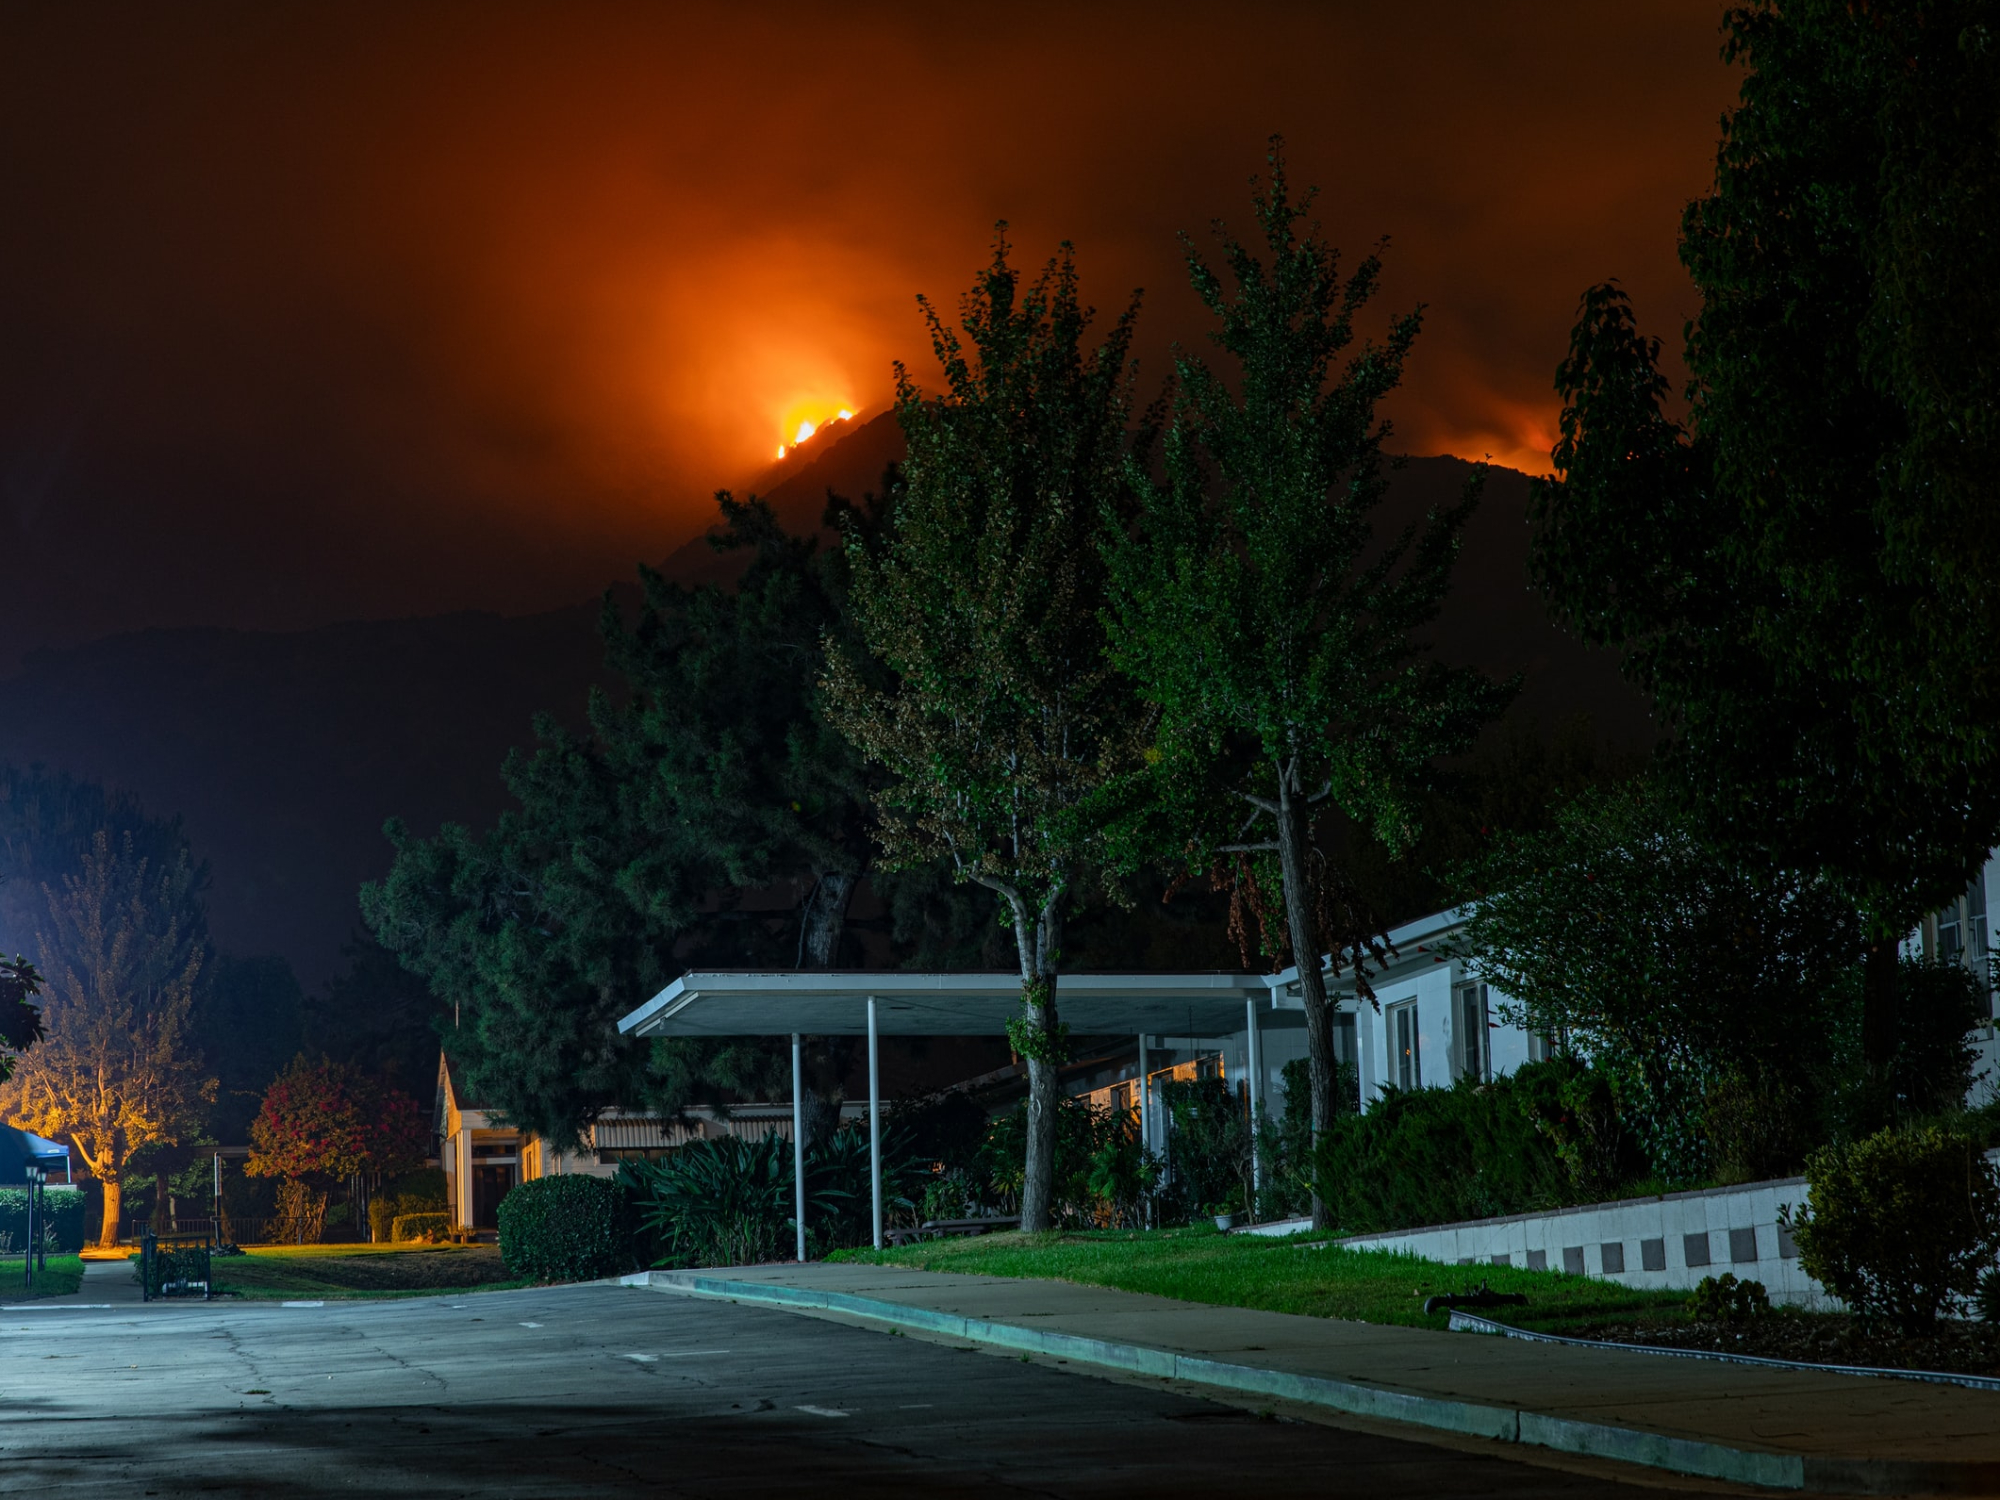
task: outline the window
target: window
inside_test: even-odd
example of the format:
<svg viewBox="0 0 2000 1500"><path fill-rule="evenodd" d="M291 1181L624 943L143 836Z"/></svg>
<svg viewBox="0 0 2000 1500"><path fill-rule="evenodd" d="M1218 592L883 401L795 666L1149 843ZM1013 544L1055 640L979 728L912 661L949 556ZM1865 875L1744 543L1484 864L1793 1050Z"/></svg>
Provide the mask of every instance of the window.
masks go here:
<svg viewBox="0 0 2000 1500"><path fill-rule="evenodd" d="M1397 1088L1409 1090L1421 1087L1420 1041L1416 1001L1412 1001L1390 1007L1387 1014L1389 1037L1392 1050L1392 1071Z"/></svg>
<svg viewBox="0 0 2000 1500"><path fill-rule="evenodd" d="M1490 1041L1487 987L1480 983L1467 983L1456 986L1454 1016L1458 1075L1484 1082L1490 1080Z"/></svg>
<svg viewBox="0 0 2000 1500"><path fill-rule="evenodd" d="M1351 1067L1356 1065L1358 1060L1358 1050L1356 1038L1356 1017L1352 1011L1342 1011L1335 1014L1332 1019L1332 1043L1334 1059L1337 1064Z"/></svg>

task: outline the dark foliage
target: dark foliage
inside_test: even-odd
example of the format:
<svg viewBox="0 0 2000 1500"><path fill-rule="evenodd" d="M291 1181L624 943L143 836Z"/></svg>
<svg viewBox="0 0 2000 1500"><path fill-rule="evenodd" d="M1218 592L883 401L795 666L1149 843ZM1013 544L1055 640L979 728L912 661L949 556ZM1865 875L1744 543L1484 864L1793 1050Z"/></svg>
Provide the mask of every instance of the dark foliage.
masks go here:
<svg viewBox="0 0 2000 1500"><path fill-rule="evenodd" d="M500 1203L497 1214L501 1256L513 1274L548 1281L589 1280L631 1270L632 1225L626 1196L614 1180L584 1174L537 1178L514 1187Z"/></svg>
<svg viewBox="0 0 2000 1500"><path fill-rule="evenodd" d="M1549 1208L1580 1200L1556 1142L1538 1125L1534 1109L1552 1082L1559 1093L1568 1072L1542 1063L1482 1086L1464 1081L1450 1088L1387 1092L1366 1114L1342 1116L1321 1137L1315 1156L1316 1178L1332 1224L1347 1234L1443 1223Z"/></svg>

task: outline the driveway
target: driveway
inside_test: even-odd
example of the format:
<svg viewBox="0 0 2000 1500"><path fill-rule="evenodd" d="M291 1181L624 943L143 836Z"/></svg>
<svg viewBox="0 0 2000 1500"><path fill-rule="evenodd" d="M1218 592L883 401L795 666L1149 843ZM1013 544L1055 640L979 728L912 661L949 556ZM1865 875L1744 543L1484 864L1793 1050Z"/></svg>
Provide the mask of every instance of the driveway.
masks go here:
<svg viewBox="0 0 2000 1500"><path fill-rule="evenodd" d="M472 1495L513 1497L903 1495L1210 1497L1220 1494L1383 1496L1623 1494L1614 1482L1392 1436L1270 1417L1190 1396L795 1315L602 1285L300 1307L233 1303L0 1312L0 1492L60 1496Z"/></svg>

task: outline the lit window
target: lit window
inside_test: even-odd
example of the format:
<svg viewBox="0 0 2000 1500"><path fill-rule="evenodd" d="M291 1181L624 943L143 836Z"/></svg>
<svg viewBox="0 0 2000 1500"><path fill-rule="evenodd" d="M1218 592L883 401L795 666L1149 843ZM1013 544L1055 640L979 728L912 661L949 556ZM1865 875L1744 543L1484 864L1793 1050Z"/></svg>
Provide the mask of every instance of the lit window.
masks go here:
<svg viewBox="0 0 2000 1500"><path fill-rule="evenodd" d="M1412 1001L1390 1007L1387 1013L1388 1027L1393 1054L1392 1065L1397 1087L1406 1091L1421 1087L1420 1039L1416 1001Z"/></svg>

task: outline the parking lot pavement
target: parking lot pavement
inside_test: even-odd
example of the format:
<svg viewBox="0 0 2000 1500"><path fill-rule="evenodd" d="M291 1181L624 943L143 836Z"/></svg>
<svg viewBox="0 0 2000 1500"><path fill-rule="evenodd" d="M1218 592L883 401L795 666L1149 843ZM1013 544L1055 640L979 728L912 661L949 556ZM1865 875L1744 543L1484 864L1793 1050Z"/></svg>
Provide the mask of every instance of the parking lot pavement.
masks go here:
<svg viewBox="0 0 2000 1500"><path fill-rule="evenodd" d="M1264 1495L1595 1495L1619 1491L1609 1478L1530 1466L1482 1453L1264 1415L1190 1396L773 1311L598 1285L393 1301L290 1306L222 1303L0 1314L0 1492L56 1496L470 1495L539 1497L816 1495L844 1491L881 1495L1213 1496L1254 1487Z"/></svg>

